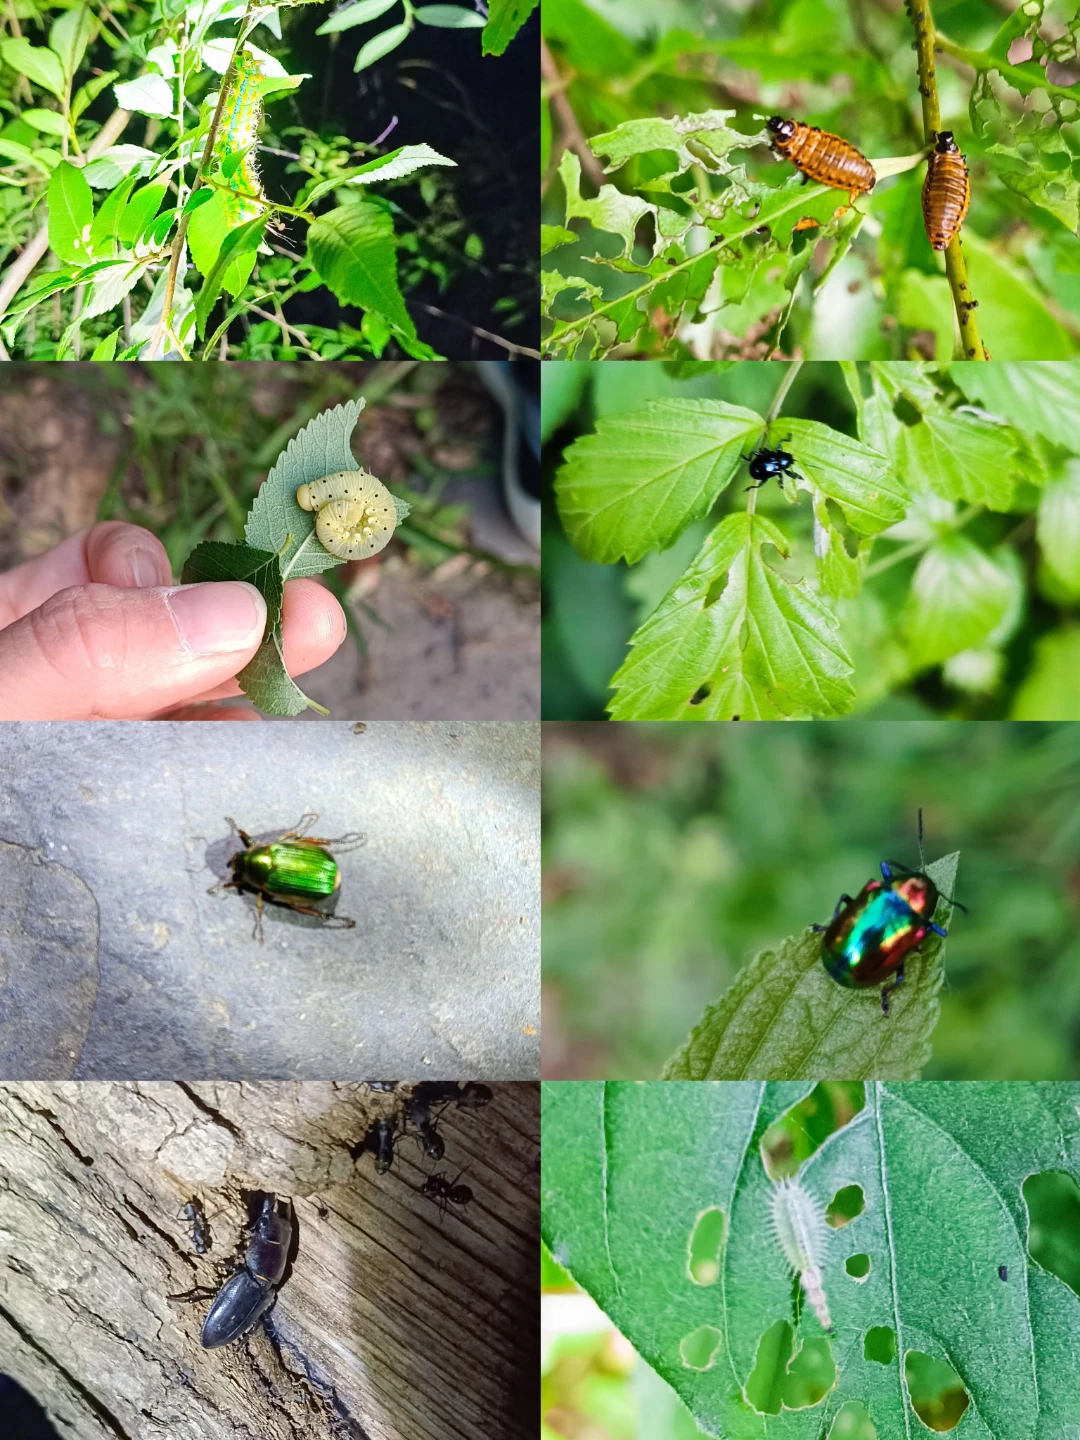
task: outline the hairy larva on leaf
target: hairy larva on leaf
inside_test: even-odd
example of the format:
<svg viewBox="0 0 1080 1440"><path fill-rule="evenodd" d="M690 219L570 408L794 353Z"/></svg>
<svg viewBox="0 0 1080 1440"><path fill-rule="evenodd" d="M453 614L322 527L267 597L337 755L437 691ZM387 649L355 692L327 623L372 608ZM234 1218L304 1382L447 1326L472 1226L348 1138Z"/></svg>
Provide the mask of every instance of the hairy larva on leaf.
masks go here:
<svg viewBox="0 0 1080 1440"><path fill-rule="evenodd" d="M397 523L397 512L392 495L379 480L364 470L349 472L338 472L301 486L296 493L297 504L304 510L316 512L316 533L320 542L330 553L349 560L366 558L377 553L389 542Z"/></svg>
<svg viewBox="0 0 1080 1440"><path fill-rule="evenodd" d="M243 158L227 178L222 180L228 214L233 225L243 224L264 213L264 207L256 202L265 198L254 153L262 116L262 102L258 84L264 74L261 59L245 48L237 57L225 97L214 153L219 165L223 165L230 155L241 154Z"/></svg>
<svg viewBox="0 0 1080 1440"><path fill-rule="evenodd" d="M807 1300L824 1329L832 1334L832 1324L823 1288L822 1271L829 1233L823 1207L797 1179L783 1179L775 1185L772 1200L772 1222L774 1234L792 1270L796 1272Z"/></svg>

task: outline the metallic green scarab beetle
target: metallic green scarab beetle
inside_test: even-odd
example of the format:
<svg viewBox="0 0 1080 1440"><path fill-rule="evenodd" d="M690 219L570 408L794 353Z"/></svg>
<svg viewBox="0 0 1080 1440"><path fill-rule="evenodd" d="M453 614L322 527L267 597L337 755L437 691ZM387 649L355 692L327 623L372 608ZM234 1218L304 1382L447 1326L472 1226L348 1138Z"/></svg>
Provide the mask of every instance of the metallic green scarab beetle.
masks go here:
<svg viewBox="0 0 1080 1440"><path fill-rule="evenodd" d="M306 832L318 819L317 813L309 812L291 829L270 841L256 841L227 816L227 821L244 846L229 859L231 878L212 888L210 894L229 889L255 894L257 916L254 935L261 943L263 939L263 906L269 904L318 918L329 928L354 928L357 921L333 913L341 885L340 870L329 848L333 847L340 853L357 848L366 842L366 835L355 831L333 839L310 836Z"/></svg>
<svg viewBox="0 0 1080 1440"><path fill-rule="evenodd" d="M397 524L397 512L392 495L378 479L364 470L338 472L300 486L296 493L296 500L301 509L316 512L316 533L320 542L330 553L348 560L368 558L383 549L389 541Z"/></svg>

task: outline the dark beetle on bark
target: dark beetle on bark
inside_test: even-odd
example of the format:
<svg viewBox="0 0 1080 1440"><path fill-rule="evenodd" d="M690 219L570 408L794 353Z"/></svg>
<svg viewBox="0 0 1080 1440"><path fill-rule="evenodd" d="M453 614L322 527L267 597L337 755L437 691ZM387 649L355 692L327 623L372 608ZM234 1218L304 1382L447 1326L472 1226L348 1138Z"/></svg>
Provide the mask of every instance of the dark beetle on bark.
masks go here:
<svg viewBox="0 0 1080 1440"><path fill-rule="evenodd" d="M203 1324L200 1338L203 1348L217 1348L238 1339L252 1329L273 1303L286 1268L293 1235L293 1215L291 1202L278 1200L275 1195L264 1195L253 1226L243 1269L229 1278L217 1293Z"/></svg>

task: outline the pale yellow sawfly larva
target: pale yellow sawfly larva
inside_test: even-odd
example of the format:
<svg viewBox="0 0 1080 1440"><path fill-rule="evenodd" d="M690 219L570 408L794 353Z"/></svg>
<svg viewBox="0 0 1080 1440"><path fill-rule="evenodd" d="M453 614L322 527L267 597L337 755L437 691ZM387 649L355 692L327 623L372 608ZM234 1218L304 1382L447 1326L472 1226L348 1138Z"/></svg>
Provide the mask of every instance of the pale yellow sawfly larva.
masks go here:
<svg viewBox="0 0 1080 1440"><path fill-rule="evenodd" d="M341 558L351 560L366 558L377 553L389 542L397 523L397 512L392 495L381 482L366 470L332 474L301 486L296 493L297 504L304 510L316 512L316 534L321 544L331 553Z"/></svg>

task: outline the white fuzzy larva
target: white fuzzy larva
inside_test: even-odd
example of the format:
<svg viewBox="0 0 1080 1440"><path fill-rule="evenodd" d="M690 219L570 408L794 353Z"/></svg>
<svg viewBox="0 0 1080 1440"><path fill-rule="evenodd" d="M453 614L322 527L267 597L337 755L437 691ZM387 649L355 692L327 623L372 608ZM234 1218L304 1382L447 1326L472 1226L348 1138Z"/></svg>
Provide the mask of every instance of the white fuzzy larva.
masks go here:
<svg viewBox="0 0 1080 1440"><path fill-rule="evenodd" d="M397 523L397 511L391 494L377 478L364 470L332 474L301 486L296 493L297 504L304 510L316 512L316 533L321 544L335 556L351 560L366 558L379 552L389 542Z"/></svg>
<svg viewBox="0 0 1080 1440"><path fill-rule="evenodd" d="M810 1193L797 1179L783 1179L774 1187L772 1202L772 1223L775 1236L791 1268L797 1273L807 1300L824 1329L832 1333L832 1324L823 1288L822 1269L829 1234L823 1209Z"/></svg>

